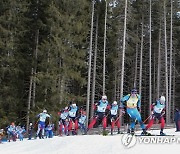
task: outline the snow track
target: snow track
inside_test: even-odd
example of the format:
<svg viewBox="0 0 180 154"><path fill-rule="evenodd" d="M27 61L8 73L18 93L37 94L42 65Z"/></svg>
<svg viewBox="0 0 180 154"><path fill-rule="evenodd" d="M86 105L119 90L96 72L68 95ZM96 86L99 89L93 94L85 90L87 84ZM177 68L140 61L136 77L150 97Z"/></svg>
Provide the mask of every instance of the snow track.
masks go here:
<svg viewBox="0 0 180 154"><path fill-rule="evenodd" d="M180 150L180 143L164 144L149 144L137 143L133 147L129 148L125 147L122 143L121 141L123 134L119 134L119 135L110 136L94 135L85 135L61 137L55 136L54 138L46 139L42 139L30 140L24 139L24 141L10 142L6 142L2 144L0 144L0 154L13 154L11 153L20 154L144 154L151 154L155 152L158 153L174 153ZM180 138L180 132L175 132L175 129L167 129L163 131L169 135L174 134L176 138ZM153 130L148 132L155 134L159 134L159 130ZM140 134L139 130L136 134Z"/></svg>

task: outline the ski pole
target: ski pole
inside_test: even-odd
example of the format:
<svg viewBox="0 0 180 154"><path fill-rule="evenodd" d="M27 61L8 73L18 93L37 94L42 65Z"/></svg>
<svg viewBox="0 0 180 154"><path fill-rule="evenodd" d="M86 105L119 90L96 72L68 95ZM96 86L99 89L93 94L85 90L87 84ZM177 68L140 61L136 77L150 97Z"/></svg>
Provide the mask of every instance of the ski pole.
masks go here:
<svg viewBox="0 0 180 154"><path fill-rule="evenodd" d="M94 115L91 117L90 118L88 121L90 121L94 116Z"/></svg>
<svg viewBox="0 0 180 154"><path fill-rule="evenodd" d="M115 123L116 123L123 114L120 114L116 120Z"/></svg>
<svg viewBox="0 0 180 154"><path fill-rule="evenodd" d="M108 117L110 113L108 111L107 115L104 115L104 118L107 118Z"/></svg>
<svg viewBox="0 0 180 154"><path fill-rule="evenodd" d="M35 128L38 123L40 119L39 117L38 119L34 125Z"/></svg>
<svg viewBox="0 0 180 154"><path fill-rule="evenodd" d="M152 115L152 114L148 116L143 122L144 124Z"/></svg>

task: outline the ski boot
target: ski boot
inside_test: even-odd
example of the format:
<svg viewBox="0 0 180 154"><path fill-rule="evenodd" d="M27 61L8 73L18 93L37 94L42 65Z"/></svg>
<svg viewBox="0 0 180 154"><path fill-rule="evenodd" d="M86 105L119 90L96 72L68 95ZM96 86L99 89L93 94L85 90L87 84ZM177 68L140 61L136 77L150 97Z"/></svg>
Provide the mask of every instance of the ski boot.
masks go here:
<svg viewBox="0 0 180 154"><path fill-rule="evenodd" d="M84 134L82 135L87 135L88 129L85 128L84 130Z"/></svg>
<svg viewBox="0 0 180 154"><path fill-rule="evenodd" d="M164 131L160 131L160 136L165 136L167 134L163 133L163 132Z"/></svg>
<svg viewBox="0 0 180 154"><path fill-rule="evenodd" d="M87 135L87 132L85 131L81 134L83 135Z"/></svg>
<svg viewBox="0 0 180 154"><path fill-rule="evenodd" d="M38 135L36 134L34 138L35 139L37 139Z"/></svg>
<svg viewBox="0 0 180 154"><path fill-rule="evenodd" d="M111 135L113 135L113 129L111 129Z"/></svg>
<svg viewBox="0 0 180 154"><path fill-rule="evenodd" d="M77 133L74 129L72 132L72 135L77 135Z"/></svg>
<svg viewBox="0 0 180 154"><path fill-rule="evenodd" d="M132 128L130 133L131 135L135 135L134 129Z"/></svg>
<svg viewBox="0 0 180 154"><path fill-rule="evenodd" d="M152 135L145 130L147 129L143 129L143 132L140 134L143 136L149 136Z"/></svg>
<svg viewBox="0 0 180 154"><path fill-rule="evenodd" d="M120 128L118 128L118 133L116 134L120 134Z"/></svg>
<svg viewBox="0 0 180 154"><path fill-rule="evenodd" d="M69 131L66 135L66 136L70 136Z"/></svg>

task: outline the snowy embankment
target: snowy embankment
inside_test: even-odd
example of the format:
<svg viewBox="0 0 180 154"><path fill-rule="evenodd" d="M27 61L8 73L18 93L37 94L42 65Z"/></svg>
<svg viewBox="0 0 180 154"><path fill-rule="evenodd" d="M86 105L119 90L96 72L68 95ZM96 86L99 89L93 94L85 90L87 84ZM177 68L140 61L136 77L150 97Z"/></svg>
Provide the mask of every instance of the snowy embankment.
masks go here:
<svg viewBox="0 0 180 154"><path fill-rule="evenodd" d="M125 147L122 143L122 140L123 134L119 135L110 136L94 135L87 135L81 136L83 135L75 136L59 137L55 136L54 138L48 139L42 139L30 140L24 139L24 141L10 142L6 142L2 144L0 144L0 154L10 154L14 153L21 154L137 154L151 154L155 152L156 153L174 153L180 151L180 141L178 143L173 140L175 142L171 143L156 143L158 144L151 143L147 144L148 140L146 140L146 143L139 143L138 138L144 138L139 136L138 135L136 143L133 147L129 148ZM167 129L163 131L168 135L173 134L176 136L167 136L166 138L178 138L180 139L180 132L175 132L175 129ZM149 131L150 133L155 134L159 134L159 130L152 130L154 131ZM156 136L159 138L165 138L165 137ZM146 137L149 138L153 138L151 137Z"/></svg>

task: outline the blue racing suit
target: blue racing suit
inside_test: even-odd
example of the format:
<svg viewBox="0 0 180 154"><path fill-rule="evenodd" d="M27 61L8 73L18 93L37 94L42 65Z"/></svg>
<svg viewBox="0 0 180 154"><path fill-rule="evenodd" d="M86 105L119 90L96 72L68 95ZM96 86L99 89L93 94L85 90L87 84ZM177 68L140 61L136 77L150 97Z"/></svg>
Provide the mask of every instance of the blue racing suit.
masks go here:
<svg viewBox="0 0 180 154"><path fill-rule="evenodd" d="M47 117L50 118L51 116L49 114L45 113L41 113L37 116L39 117L38 128L36 135L37 137L39 134L40 130L42 130L42 136L44 136L44 134L45 122Z"/></svg>
<svg viewBox="0 0 180 154"><path fill-rule="evenodd" d="M136 97L132 97L131 94L129 94L125 96L121 99L121 108L126 108L127 114L130 116L131 120L131 130L134 130L135 126L136 119L138 121L140 125L143 130L145 129L145 127L142 121L141 116L138 110L140 110L141 105L140 96L141 95L136 94Z"/></svg>

